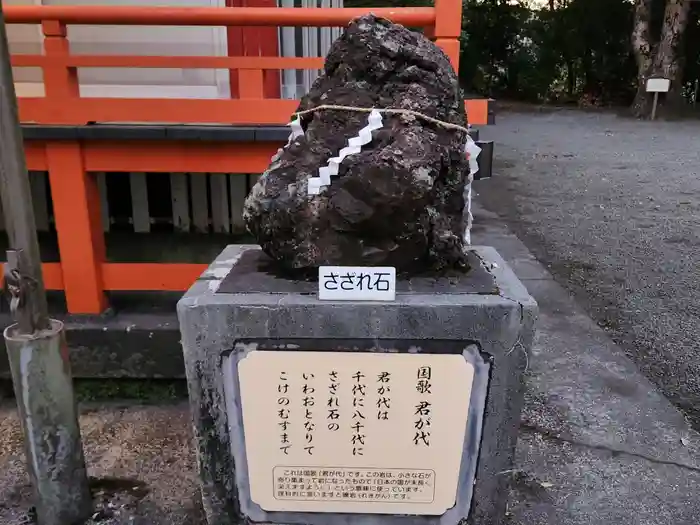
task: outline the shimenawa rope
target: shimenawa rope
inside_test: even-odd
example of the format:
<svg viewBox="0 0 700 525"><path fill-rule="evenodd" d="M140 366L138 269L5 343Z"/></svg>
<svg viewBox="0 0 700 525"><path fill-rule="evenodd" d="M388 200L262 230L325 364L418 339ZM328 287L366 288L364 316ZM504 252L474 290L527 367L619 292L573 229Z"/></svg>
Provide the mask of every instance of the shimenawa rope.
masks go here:
<svg viewBox="0 0 700 525"><path fill-rule="evenodd" d="M469 128L437 119L413 110L386 108L382 109L370 108L364 108L351 106L333 105L320 105L316 107L294 113L293 116L300 117L304 115L314 113L321 110L333 110L346 111L365 112L370 113L374 111L387 114L402 114L411 115L429 122L443 127L447 129L453 129L463 131L469 133Z"/></svg>
<svg viewBox="0 0 700 525"><path fill-rule="evenodd" d="M459 130L467 133L467 142L465 145L465 151L467 158L471 157L470 149L476 148L474 158L470 158L470 169L465 187L466 197L466 205L465 209L467 220L464 237L467 244L471 244L470 231L472 226L473 218L471 211L472 189L473 176L477 168L475 165L475 158L480 153L480 149L473 142L469 134L469 128L437 119L413 110L388 108L380 109L338 105L321 105L292 114L297 119L291 123L293 128L299 128L300 124L299 120L301 116L314 113L318 111L325 110L352 111L356 112L393 114L404 115L410 115L442 127L449 129ZM318 184L313 187L309 186L309 194L318 194L321 188ZM290 134L290 143L293 138ZM342 157L338 160L342 161Z"/></svg>

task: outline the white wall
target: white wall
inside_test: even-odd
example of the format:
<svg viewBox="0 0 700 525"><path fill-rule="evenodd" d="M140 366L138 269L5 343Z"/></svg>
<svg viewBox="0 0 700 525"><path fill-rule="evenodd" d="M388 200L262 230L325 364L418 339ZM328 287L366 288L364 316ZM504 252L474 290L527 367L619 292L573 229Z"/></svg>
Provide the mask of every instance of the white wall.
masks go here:
<svg viewBox="0 0 700 525"><path fill-rule="evenodd" d="M227 56L226 29L221 27L107 26L86 26L70 25L67 30L72 52L76 54L97 54L207 56ZM228 70L198 69L91 68L80 68L79 75L82 96L123 97L226 98L230 97ZM203 7L225 5L223 0L4 0L5 5L32 4L57 5L119 5L184 6ZM9 25L8 32L11 51L15 53L40 53L42 36L38 26L23 26ZM18 94L40 96L43 92L40 70L32 68L15 68L15 79L18 84Z"/></svg>
<svg viewBox="0 0 700 525"><path fill-rule="evenodd" d="M282 56L289 57L326 57L332 43L341 33L341 28L296 28L290 27L280 29L280 47ZM293 99L299 98L305 94L318 76L318 72L311 70L286 70L282 76L282 98ZM343 0L278 0L278 4L282 7L313 8L319 7L326 8L340 8L344 5Z"/></svg>
<svg viewBox="0 0 700 525"><path fill-rule="evenodd" d="M201 56L227 56L226 28L209 27L113 26L84 26L72 25L67 29L72 52L78 54L97 54ZM82 97L108 97L230 98L229 74L226 70L118 68L80 68L79 73ZM283 56L326 56L331 43L340 33L340 28L285 28L280 31L280 46ZM3 0L4 5L108 5L197 6L225 6L225 0ZM9 24L8 31L11 53L41 54L43 36L38 25L21 25ZM299 98L308 90L317 75L312 71L291 70L284 73L281 80L283 98ZM40 68L13 68L18 96L44 96L42 74ZM278 4L285 7L343 7L343 0L278 0Z"/></svg>
<svg viewBox="0 0 700 525"><path fill-rule="evenodd" d="M20 54L42 54L42 49L41 42L42 36L38 25L12 24L7 24L7 33L10 52ZM40 68L13 68L13 75L18 95L23 96L43 96L42 74ZM39 0L3 0L3 5L36 5Z"/></svg>

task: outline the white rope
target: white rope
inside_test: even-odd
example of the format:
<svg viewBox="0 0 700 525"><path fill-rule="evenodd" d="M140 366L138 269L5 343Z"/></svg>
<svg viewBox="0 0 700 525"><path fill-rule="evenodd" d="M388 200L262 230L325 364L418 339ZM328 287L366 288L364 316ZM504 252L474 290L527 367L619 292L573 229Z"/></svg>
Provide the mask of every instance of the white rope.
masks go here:
<svg viewBox="0 0 700 525"><path fill-rule="evenodd" d="M375 112L387 114L400 114L411 115L424 120L448 129L462 130L467 134L470 130L466 127L436 119L413 110L388 108L381 109L336 105L319 105L319 106L294 113L293 116L300 117L304 115L313 113L322 110L334 110L360 112Z"/></svg>

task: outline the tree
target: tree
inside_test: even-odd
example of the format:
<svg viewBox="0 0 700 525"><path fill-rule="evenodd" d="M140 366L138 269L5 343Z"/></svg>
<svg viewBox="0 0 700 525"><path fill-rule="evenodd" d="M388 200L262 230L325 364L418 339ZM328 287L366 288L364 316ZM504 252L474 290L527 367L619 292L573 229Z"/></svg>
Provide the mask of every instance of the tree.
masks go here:
<svg viewBox="0 0 700 525"><path fill-rule="evenodd" d="M566 46L575 64L576 87L579 97L589 103L600 105L629 105L634 95L636 68L630 42L633 14L632 4L626 0L572 0L566 9L565 38L558 47Z"/></svg>
<svg viewBox="0 0 700 525"><path fill-rule="evenodd" d="M649 115L652 97L645 92L646 79L655 74L672 79L670 94L662 98L663 109L670 109L693 99L696 82L700 77L700 0L462 0L463 8L460 66L460 78L463 88L470 94L513 100L604 106L632 107L638 115ZM435 0L346 0L345 6L408 6L431 5Z"/></svg>
<svg viewBox="0 0 700 525"><path fill-rule="evenodd" d="M638 86L632 109L637 116L646 116L650 113L651 96L646 93L646 80L651 77L660 76L671 79L671 89L662 102L664 106L670 109L676 109L684 103L683 94L683 68L684 64L683 39L688 23L690 8L690 0L636 0L635 13L632 34L632 43L638 68ZM659 29L654 22L655 8L664 7L662 20Z"/></svg>

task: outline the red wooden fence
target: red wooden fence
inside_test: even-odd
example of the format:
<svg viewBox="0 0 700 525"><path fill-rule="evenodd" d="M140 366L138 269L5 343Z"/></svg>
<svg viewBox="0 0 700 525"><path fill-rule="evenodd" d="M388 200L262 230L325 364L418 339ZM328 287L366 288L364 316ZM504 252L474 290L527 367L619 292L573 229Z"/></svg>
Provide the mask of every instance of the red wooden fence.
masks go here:
<svg viewBox="0 0 700 525"><path fill-rule="evenodd" d="M40 67L44 73L45 97L20 97L19 105L21 121L49 125L84 125L91 122L188 123L218 123L242 125L286 124L299 101L270 98L270 90L265 88L264 71L278 72L284 69L321 69L323 59L270 56L188 57L158 56L110 56L74 55L69 52L69 26L75 24L206 26L246 27L311 26L319 27L346 26L353 18L368 13L370 9L322 8L313 9L265 7L198 8L76 6L6 6L4 12L7 23L40 24L45 38L43 55L12 55L12 65L18 67ZM104 238L101 226L100 203L95 172L121 172L262 173L280 145L275 143L253 143L161 142L52 140L26 142L25 149L29 170L48 171L60 253L60 263L43 264L47 289L65 290L68 308L71 313L101 313L106 307L105 290L135 291L146 290L185 291L206 267L200 264L132 263L106 263ZM92 67L196 68L229 69L237 81L237 98L221 100L84 98L79 95L77 69ZM461 28L461 0L436 0L435 7L416 8L372 9L375 14L408 26L426 28L437 44L446 51L456 70L459 60L459 39ZM467 101L470 124L485 124L487 120L487 100Z"/></svg>

